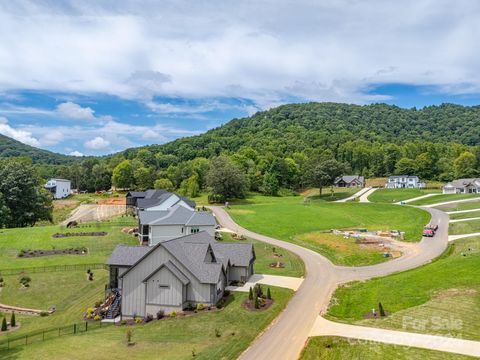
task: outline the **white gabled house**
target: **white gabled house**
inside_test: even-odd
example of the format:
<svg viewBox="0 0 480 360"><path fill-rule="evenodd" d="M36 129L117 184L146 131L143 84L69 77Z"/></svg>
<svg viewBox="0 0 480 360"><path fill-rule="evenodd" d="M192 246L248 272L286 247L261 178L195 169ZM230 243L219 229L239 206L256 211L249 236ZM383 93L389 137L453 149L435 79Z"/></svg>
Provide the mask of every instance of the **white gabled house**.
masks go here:
<svg viewBox="0 0 480 360"><path fill-rule="evenodd" d="M43 186L52 193L54 199L61 199L67 197L72 193L71 186L71 182L70 180L62 179L51 179Z"/></svg>
<svg viewBox="0 0 480 360"><path fill-rule="evenodd" d="M391 176L389 177L385 186L387 188L425 188L425 183L420 181L419 177L417 176L403 175L399 175L397 176Z"/></svg>
<svg viewBox="0 0 480 360"><path fill-rule="evenodd" d="M221 243L214 240L213 236L204 231L197 233L162 242L153 247L118 245L107 262L110 272L110 289L114 289L117 298L115 303L119 305L121 314L126 317L154 315L159 311L167 312L180 311L195 304L215 305L222 297L226 286L232 281L241 281L246 282L254 272L253 267L255 256L253 245L245 243Z"/></svg>

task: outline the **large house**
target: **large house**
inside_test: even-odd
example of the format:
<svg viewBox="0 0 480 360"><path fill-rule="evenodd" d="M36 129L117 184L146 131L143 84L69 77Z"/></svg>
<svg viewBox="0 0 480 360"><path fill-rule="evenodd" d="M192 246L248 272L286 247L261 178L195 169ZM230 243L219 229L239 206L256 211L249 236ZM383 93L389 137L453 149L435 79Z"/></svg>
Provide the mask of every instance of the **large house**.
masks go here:
<svg viewBox="0 0 480 360"><path fill-rule="evenodd" d="M345 176L337 177L334 182L334 186L339 187L364 187L365 183L365 180L363 176L357 175L343 175Z"/></svg>
<svg viewBox="0 0 480 360"><path fill-rule="evenodd" d="M52 193L54 199L61 199L67 197L71 194L72 190L71 189L71 182L70 180L62 179L51 179L43 186Z"/></svg>
<svg viewBox="0 0 480 360"><path fill-rule="evenodd" d="M387 188L423 188L425 187L425 183L420 181L420 180L418 176L400 175L397 176L390 176L385 186Z"/></svg>
<svg viewBox="0 0 480 360"><path fill-rule="evenodd" d="M207 211L196 211L177 202L175 205L164 210L153 210L147 209L138 211L139 229L139 237L142 243L150 246L154 246L160 242L190 234L205 231L214 237L215 233L216 222L213 214Z"/></svg>
<svg viewBox="0 0 480 360"><path fill-rule="evenodd" d="M254 272L253 267L255 256L253 245L246 243L219 243L208 233L203 231L197 233L162 242L153 247L120 245L116 247L107 262L110 272L110 289L114 289L117 296L116 302L120 307L121 314L126 317L145 316L149 314L154 315L161 310L167 313L184 310L188 305L202 304L207 305L214 305L221 299L226 286L233 281L239 281L246 282Z"/></svg>
<svg viewBox="0 0 480 360"><path fill-rule="evenodd" d="M468 179L460 179L454 180L446 184L443 188L443 194L469 193L476 193L480 194L480 178L472 178Z"/></svg>

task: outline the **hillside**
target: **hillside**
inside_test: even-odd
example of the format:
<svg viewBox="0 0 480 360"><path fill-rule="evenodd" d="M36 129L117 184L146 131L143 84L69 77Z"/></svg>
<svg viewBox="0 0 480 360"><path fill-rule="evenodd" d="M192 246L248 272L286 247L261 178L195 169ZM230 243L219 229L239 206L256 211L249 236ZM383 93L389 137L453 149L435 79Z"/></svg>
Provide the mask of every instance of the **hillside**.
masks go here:
<svg viewBox="0 0 480 360"><path fill-rule="evenodd" d="M415 109L406 109L384 104L376 104L363 106L333 103L306 103L281 106L264 112L259 112L248 118L234 119L226 124L198 136L180 139L160 146L149 146L151 150L174 154L184 159L200 156L209 157L222 150L236 151L243 146L250 146L259 151L270 151L278 154L318 147L335 148L340 144L352 141L364 140L368 142L403 144L407 142L424 141L436 143L457 143L472 146L480 146L480 107L467 107L450 104L426 107L420 110Z"/></svg>
<svg viewBox="0 0 480 360"><path fill-rule="evenodd" d="M78 158L61 154L55 153L45 150L36 148L22 143L13 139L0 134L0 158L19 157L28 157L32 159L34 163L53 164L69 164L78 161Z"/></svg>

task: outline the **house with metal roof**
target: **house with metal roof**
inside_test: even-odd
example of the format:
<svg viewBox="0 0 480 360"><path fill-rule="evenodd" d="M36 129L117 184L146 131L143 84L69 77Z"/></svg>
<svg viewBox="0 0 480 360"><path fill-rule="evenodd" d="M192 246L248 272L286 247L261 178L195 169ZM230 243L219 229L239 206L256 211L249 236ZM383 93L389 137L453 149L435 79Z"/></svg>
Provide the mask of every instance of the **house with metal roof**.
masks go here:
<svg viewBox="0 0 480 360"><path fill-rule="evenodd" d="M142 243L149 246L154 246L160 242L190 234L205 231L214 237L215 233L216 222L213 214L207 211L196 211L179 204L177 204L166 209L149 211L141 210L138 213L139 229L139 237Z"/></svg>
<svg viewBox="0 0 480 360"><path fill-rule="evenodd" d="M227 243L217 242L206 230L198 233L188 235L159 243L154 247L118 245L106 263L110 270L110 289L114 289L121 314L126 317L145 316L149 314L154 315L161 310L167 313L175 311L181 311L190 305L202 304L207 305L214 305L221 299L226 286L233 281L247 281L254 272L253 267L255 259L254 245L246 243Z"/></svg>

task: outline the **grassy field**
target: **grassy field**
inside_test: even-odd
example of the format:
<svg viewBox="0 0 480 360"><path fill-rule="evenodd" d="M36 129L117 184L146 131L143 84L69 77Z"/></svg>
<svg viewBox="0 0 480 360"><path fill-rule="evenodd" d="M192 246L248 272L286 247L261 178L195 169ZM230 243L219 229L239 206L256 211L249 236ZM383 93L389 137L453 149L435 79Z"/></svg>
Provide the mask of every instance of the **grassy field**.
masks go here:
<svg viewBox="0 0 480 360"><path fill-rule="evenodd" d="M255 273L260 274L265 274L286 276L301 277L305 274L304 262L296 255L282 248L272 246L268 244L248 238L242 241L233 239L230 233L222 233L223 241L232 242L244 243L246 242L254 244L256 259L254 266ZM284 268L276 268L270 267L270 264L279 261L284 264ZM282 255L279 257L274 255L274 251L275 249L275 254Z"/></svg>
<svg viewBox="0 0 480 360"><path fill-rule="evenodd" d="M0 229L0 269L9 268L19 268L52 265L76 264L95 263L104 262L117 244L138 244L138 241L132 236L121 232L122 227L128 225L133 227L136 223L135 219L130 217L122 217L106 222L88 224L92 227L69 229L56 225L37 227L6 229ZM74 255L62 256L58 255L32 258L17 258L17 255L21 249L41 249L45 250L70 248L86 246L89 251L87 255ZM92 231L106 231L109 235L98 237L90 236L59 238L53 238L52 235L58 232L90 232Z"/></svg>
<svg viewBox="0 0 480 360"><path fill-rule="evenodd" d="M322 195L319 194L319 189L315 188L309 189L303 192L301 195L307 198L312 201L327 201L327 202L340 200L351 196L361 190L360 188L340 188L332 187L330 188L324 188L322 191Z"/></svg>
<svg viewBox="0 0 480 360"><path fill-rule="evenodd" d="M243 204L233 206L228 210L234 220L241 225L254 231L288 241L295 241L294 237L315 231L327 231L335 229L367 228L371 230L401 230L406 232L406 239L410 241L420 241L423 225L429 221L431 215L419 209L386 204L350 203L304 202L302 197L286 197L282 198L260 197L256 196L245 200Z"/></svg>
<svg viewBox="0 0 480 360"><path fill-rule="evenodd" d="M422 199L409 203L409 204L414 205L428 205L435 204L443 202L468 199L479 198L480 200L480 196L477 194L442 194L440 195L426 198Z"/></svg>
<svg viewBox="0 0 480 360"><path fill-rule="evenodd" d="M480 210L478 211L464 213L452 214L449 215L450 219L463 219L480 217Z"/></svg>
<svg viewBox="0 0 480 360"><path fill-rule="evenodd" d="M159 321L153 321L147 324L129 327L121 326L112 326L74 336L67 336L18 348L13 350L0 352L0 359L14 359L18 360L27 359L66 359L71 360L91 358L98 359L131 359L135 358L148 359L191 359L194 350L196 359L235 359L253 340L284 308L293 294L291 290L271 287L272 296L275 300L274 304L268 309L264 311L250 311L243 308L242 303L249 295L245 293L234 293L232 302L219 312L206 312L188 317L181 317ZM133 336L134 346L126 346L125 337L127 329L133 330ZM220 336L215 335L217 329Z"/></svg>
<svg viewBox="0 0 480 360"><path fill-rule="evenodd" d="M433 193L440 193L441 191L437 189L430 190L416 189L387 189L383 188L377 190L368 197L368 200L372 202L389 203L394 203Z"/></svg>
<svg viewBox="0 0 480 360"><path fill-rule="evenodd" d="M320 232L313 232L309 233L303 234L294 237L294 241L300 245L314 250L320 253L329 259L335 264L347 266L358 266L371 265L387 261L391 259L383 256L384 250L379 248L368 248L362 245L357 244L353 238L344 238L343 236Z"/></svg>
<svg viewBox="0 0 480 360"><path fill-rule="evenodd" d="M480 232L480 220L470 220L472 221L467 221L455 223L450 223L449 226L449 234L452 235L464 234L475 233Z"/></svg>
<svg viewBox="0 0 480 360"><path fill-rule="evenodd" d="M480 200L478 201L467 202L461 203L456 203L435 207L441 210L448 211L458 211L465 210L480 209Z"/></svg>
<svg viewBox="0 0 480 360"><path fill-rule="evenodd" d="M355 282L338 288L333 296L327 317L333 320L363 325L416 332L458 336L468 339L480 340L480 314L478 310L480 303L480 237L459 240L451 244L443 256L432 263L416 269L364 282ZM365 319L364 315L371 312L373 308L378 309L379 301L390 315L380 319Z"/></svg>
<svg viewBox="0 0 480 360"><path fill-rule="evenodd" d="M304 349L300 358L302 360L342 360L346 359L359 360L367 359L372 360L421 360L425 359L436 360L461 360L474 359L471 357L435 351L380 343L335 337L314 337L309 339L306 348Z"/></svg>

